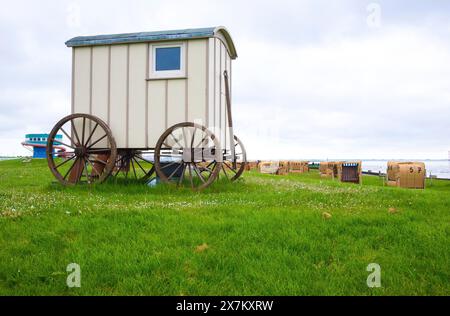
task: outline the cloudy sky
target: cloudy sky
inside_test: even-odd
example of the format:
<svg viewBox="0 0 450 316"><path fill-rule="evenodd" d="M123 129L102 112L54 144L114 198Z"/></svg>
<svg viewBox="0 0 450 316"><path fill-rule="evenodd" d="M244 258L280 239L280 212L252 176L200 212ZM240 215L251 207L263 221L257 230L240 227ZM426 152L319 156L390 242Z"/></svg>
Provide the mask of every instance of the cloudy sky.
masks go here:
<svg viewBox="0 0 450 316"><path fill-rule="evenodd" d="M170 0L122 1L47 1L1 0L0 23L0 155L28 154L20 144L25 133L49 132L56 121L70 112L71 51L63 43L72 36L188 28L223 25L229 29L237 47L239 57L233 65L233 107L236 133L244 142L250 157L255 159L300 158L318 159L335 158L447 158L450 144L450 0L395 0L379 1L351 0L334 1L310 0L246 0L174 1Z"/></svg>

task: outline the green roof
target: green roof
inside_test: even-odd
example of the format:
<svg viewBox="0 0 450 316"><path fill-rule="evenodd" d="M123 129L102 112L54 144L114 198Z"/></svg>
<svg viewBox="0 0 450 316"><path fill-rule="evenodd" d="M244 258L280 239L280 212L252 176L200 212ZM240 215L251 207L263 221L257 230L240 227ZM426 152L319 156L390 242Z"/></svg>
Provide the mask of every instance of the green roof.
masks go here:
<svg viewBox="0 0 450 316"><path fill-rule="evenodd" d="M75 37L67 41L65 44L69 47L91 46L102 45L122 44L131 43L150 42L159 41L182 40L216 37L218 33L221 33L225 39L230 55L234 60L237 56L236 49L229 33L225 28L220 26L218 27L198 28L194 29L172 30L167 31L145 32L117 34L86 36L81 36Z"/></svg>

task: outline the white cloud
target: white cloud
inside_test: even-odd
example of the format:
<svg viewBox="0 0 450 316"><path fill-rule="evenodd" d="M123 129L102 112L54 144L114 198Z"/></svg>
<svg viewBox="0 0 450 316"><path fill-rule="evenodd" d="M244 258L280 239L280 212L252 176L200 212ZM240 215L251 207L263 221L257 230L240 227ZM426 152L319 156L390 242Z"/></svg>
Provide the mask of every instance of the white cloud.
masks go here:
<svg viewBox="0 0 450 316"><path fill-rule="evenodd" d="M240 1L236 0L150 1L27 1L19 0L5 4L0 12L0 33L3 43L0 48L0 154L23 153L19 142L25 133L48 131L57 119L70 112L70 51L63 42L72 36L81 35L224 25L229 28L236 43L239 56L233 67L233 101L236 132L243 140L251 158L261 158L396 157L400 158L445 157L450 145L448 139L450 129L447 119L450 115L450 48L447 4L381 1L381 28L372 29L367 26L367 2L351 0L345 1Z"/></svg>
<svg viewBox="0 0 450 316"><path fill-rule="evenodd" d="M419 28L413 27L401 27L382 30L364 38L352 38L340 37L307 46L272 45L267 42L250 42L242 44L240 49L252 56L241 56L241 60L247 58L245 63L238 61L235 66L234 85L235 108L244 108L239 103L240 95L253 96L258 101L246 106L252 112L260 112L260 125L266 125L264 117L276 112L278 120L272 120L270 126L281 137L273 142L277 146L263 146L253 149L255 156L280 157L292 152L306 157L337 156L344 157L350 155L365 157L401 155L444 157L448 146L447 136L450 132L450 127L447 123L450 101L450 63L450 47L448 43ZM301 148L294 147L292 142L282 141L297 139L306 134L309 141L295 144ZM238 113L234 116L239 120L238 126L245 128L245 117ZM411 141L425 149L419 152L416 146L411 146ZM246 133L258 137L249 128Z"/></svg>

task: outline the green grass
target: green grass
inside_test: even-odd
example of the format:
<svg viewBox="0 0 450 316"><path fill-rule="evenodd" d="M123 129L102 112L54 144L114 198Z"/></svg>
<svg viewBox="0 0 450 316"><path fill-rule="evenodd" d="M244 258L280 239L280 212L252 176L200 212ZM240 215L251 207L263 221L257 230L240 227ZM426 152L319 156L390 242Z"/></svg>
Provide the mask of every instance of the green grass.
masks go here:
<svg viewBox="0 0 450 316"><path fill-rule="evenodd" d="M384 187L378 177L364 177L364 185L341 184L330 180L321 180L316 172L303 175L275 176L246 173L241 181L230 184L223 179L204 192L198 193L163 185L153 188L138 184L120 185L109 183L93 187L86 186L65 188L54 182L44 160L33 160L30 164L16 160L0 162L0 294L5 295L446 295L450 294L450 181L436 181L424 191ZM66 266L73 261L81 266L81 288L67 288L66 283ZM366 266L373 262L381 265L381 288L368 288ZM196 248L204 243L209 247L200 251ZM333 216L324 220L324 211ZM390 213L388 208L395 208L397 213Z"/></svg>

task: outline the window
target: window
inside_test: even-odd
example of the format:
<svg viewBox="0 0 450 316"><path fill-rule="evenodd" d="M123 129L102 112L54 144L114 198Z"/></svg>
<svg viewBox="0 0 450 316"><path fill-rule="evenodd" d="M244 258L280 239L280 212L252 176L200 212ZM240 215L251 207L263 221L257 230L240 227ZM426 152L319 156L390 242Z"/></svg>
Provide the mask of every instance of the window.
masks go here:
<svg viewBox="0 0 450 316"><path fill-rule="evenodd" d="M151 45L150 54L150 79L169 78L176 78L185 77L184 44L157 44Z"/></svg>
<svg viewBox="0 0 450 316"><path fill-rule="evenodd" d="M181 70L181 47L160 47L155 49L156 55L156 71Z"/></svg>

